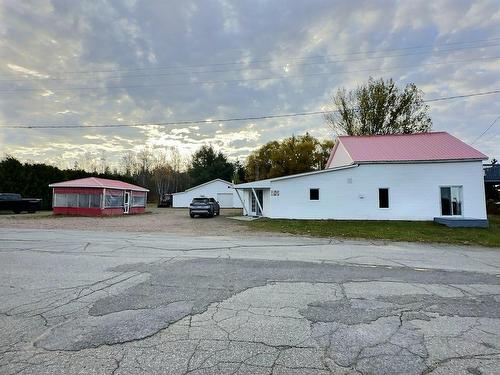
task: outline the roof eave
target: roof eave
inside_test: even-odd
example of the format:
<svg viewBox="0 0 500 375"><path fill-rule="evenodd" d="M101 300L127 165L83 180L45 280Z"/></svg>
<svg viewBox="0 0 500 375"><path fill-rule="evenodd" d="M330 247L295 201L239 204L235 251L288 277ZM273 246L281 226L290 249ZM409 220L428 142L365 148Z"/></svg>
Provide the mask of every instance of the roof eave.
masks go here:
<svg viewBox="0 0 500 375"><path fill-rule="evenodd" d="M438 159L424 160L426 159L420 160L376 160L378 161L369 160L365 161L361 160L355 161L356 164L397 164L420 163L434 163L441 162L439 163L448 162L459 162L480 161L487 160L487 157L480 158L476 158L456 159Z"/></svg>
<svg viewBox="0 0 500 375"><path fill-rule="evenodd" d="M121 187L103 186L102 185L96 186L92 186L88 185L84 186L80 185L67 185L49 184L48 186L51 188L92 188L105 189L126 190L137 191L148 192L151 190L144 188L139 188L141 187L135 188L125 188Z"/></svg>

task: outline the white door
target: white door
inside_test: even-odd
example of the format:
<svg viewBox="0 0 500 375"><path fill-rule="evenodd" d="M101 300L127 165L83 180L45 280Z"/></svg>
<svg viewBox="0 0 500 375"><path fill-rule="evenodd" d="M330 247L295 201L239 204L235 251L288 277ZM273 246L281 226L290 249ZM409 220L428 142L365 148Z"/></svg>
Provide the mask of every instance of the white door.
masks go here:
<svg viewBox="0 0 500 375"><path fill-rule="evenodd" d="M127 214L129 213L130 203L130 192L125 192L124 199L124 213Z"/></svg>
<svg viewBox="0 0 500 375"><path fill-rule="evenodd" d="M218 201L221 208L230 208L234 207L233 200L233 194L231 193L217 193L217 201Z"/></svg>

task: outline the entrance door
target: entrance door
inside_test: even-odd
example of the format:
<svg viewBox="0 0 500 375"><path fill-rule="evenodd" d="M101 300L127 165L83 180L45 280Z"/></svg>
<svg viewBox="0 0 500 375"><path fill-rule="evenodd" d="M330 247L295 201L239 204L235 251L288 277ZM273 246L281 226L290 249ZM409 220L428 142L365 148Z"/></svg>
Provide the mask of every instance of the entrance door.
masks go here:
<svg viewBox="0 0 500 375"><path fill-rule="evenodd" d="M260 201L260 205L263 209L263 190L255 190L255 194L251 191L250 190L251 196L251 211L252 215L257 216L262 216L262 212L255 198L255 195L257 196L259 203Z"/></svg>
<svg viewBox="0 0 500 375"><path fill-rule="evenodd" d="M130 192L125 192L124 199L124 213L127 214L129 213L130 203Z"/></svg>

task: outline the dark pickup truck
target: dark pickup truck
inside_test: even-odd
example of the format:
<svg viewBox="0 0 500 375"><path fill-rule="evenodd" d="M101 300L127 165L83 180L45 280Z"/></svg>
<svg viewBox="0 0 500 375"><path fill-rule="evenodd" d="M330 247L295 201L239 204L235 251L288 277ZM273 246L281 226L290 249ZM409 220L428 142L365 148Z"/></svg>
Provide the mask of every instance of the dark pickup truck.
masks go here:
<svg viewBox="0 0 500 375"><path fill-rule="evenodd" d="M26 211L30 213L34 213L41 208L41 199L31 198L22 198L20 194L8 193L0 193L0 211L12 211L17 214L23 212L21 211Z"/></svg>

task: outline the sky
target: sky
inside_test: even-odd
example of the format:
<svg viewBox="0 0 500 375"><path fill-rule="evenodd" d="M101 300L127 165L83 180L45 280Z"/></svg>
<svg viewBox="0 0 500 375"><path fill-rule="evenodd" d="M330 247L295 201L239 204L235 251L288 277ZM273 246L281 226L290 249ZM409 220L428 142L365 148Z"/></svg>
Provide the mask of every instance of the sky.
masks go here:
<svg viewBox="0 0 500 375"><path fill-rule="evenodd" d="M241 162L255 148L269 141L307 132L322 139L335 137L321 115L302 116L256 120L107 128L91 127L97 125L177 123L185 121L235 118L331 110L331 96L340 88L352 89L372 78L393 78L401 88L413 81L424 93L424 99L429 99L500 90L500 2L496 0L403 1L261 0L146 1L132 0L104 1L30 1L4 0L0 3L0 155L12 155L24 161L44 162L68 168L86 157L101 157L115 167L127 151L177 149L186 157L203 144L210 144ZM500 94L428 103L434 131L447 131L492 157L500 158L500 120L482 135L500 114ZM52 128L14 128L28 126L48 126Z"/></svg>

